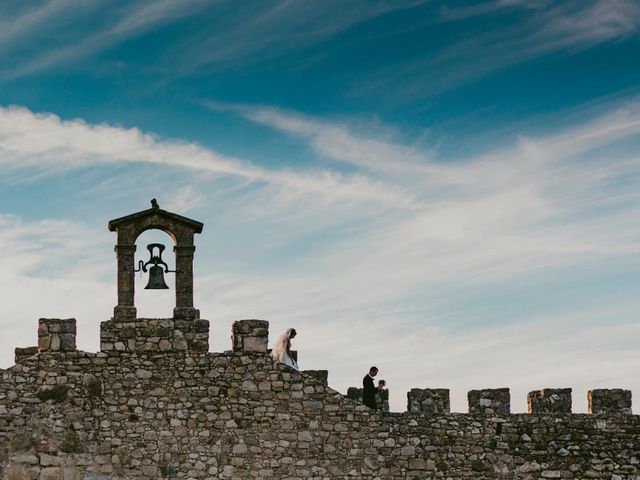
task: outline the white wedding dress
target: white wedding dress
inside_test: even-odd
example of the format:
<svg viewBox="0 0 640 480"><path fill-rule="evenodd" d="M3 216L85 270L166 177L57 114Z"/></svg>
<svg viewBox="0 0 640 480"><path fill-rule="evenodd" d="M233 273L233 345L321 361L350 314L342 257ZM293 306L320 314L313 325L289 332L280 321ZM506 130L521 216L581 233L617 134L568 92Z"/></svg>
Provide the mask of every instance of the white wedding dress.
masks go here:
<svg viewBox="0 0 640 480"><path fill-rule="evenodd" d="M297 363L294 359L290 357L286 351L283 351L281 355L279 361L297 370L299 369L299 367Z"/></svg>

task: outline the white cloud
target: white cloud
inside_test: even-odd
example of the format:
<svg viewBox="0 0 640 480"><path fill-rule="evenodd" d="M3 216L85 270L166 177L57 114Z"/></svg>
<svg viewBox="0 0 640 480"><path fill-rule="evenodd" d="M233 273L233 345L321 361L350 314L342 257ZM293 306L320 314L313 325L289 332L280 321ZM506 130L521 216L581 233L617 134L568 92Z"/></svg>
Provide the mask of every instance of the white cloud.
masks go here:
<svg viewBox="0 0 640 480"><path fill-rule="evenodd" d="M272 186L277 190L279 201L288 202L313 195L338 201L342 199L356 199L360 201L374 201L389 205L411 205L412 199L401 190L386 186L360 175L344 175L330 171L319 171L267 170L236 158L226 156L192 143L163 140L134 128L128 129L105 125L91 125L81 120L64 121L52 114L36 114L24 108L14 107L0 107L0 163L8 172L26 170L38 174L103 165L113 165L130 163L163 165L181 169L192 170L218 177L230 177L237 181Z"/></svg>

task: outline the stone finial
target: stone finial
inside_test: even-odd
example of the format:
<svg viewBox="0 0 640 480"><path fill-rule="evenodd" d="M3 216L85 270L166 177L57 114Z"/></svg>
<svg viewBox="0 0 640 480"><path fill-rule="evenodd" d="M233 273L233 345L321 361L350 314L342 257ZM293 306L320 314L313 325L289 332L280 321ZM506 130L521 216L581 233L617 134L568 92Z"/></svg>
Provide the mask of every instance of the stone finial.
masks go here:
<svg viewBox="0 0 640 480"><path fill-rule="evenodd" d="M468 392L468 397L469 413L475 415L506 415L510 414L510 393L509 388L499 388L497 389L492 389L472 390Z"/></svg>
<svg viewBox="0 0 640 480"><path fill-rule="evenodd" d="M383 412L389 412L389 389L384 389L382 390L376 390L376 404L379 410ZM363 388L349 387L347 391L347 398L361 402L363 398Z"/></svg>
<svg viewBox="0 0 640 480"><path fill-rule="evenodd" d="M572 405L572 388L561 388L559 389L545 389L529 392L528 397L528 412L535 414L567 414L571 413Z"/></svg>
<svg viewBox="0 0 640 480"><path fill-rule="evenodd" d="M628 415L632 414L632 394L630 390L618 389L595 389L588 392L588 411L592 414L621 414Z"/></svg>
<svg viewBox="0 0 640 480"><path fill-rule="evenodd" d="M325 385L328 385L328 370L303 370L303 373L315 378L316 379Z"/></svg>
<svg viewBox="0 0 640 480"><path fill-rule="evenodd" d="M262 320L240 320L234 322L232 326L232 343L234 352L262 352L267 353L268 337L269 322Z"/></svg>
<svg viewBox="0 0 640 480"><path fill-rule="evenodd" d="M16 364L20 363L25 360L34 356L38 353L38 346L32 346L30 347L23 347L25 348L18 347L14 350L15 355L14 359Z"/></svg>
<svg viewBox="0 0 640 480"><path fill-rule="evenodd" d="M450 414L450 400L449 389L418 389L416 388L407 393L407 411L411 413L440 414Z"/></svg>
<svg viewBox="0 0 640 480"><path fill-rule="evenodd" d="M76 350L76 319L55 319L39 318L38 339L38 350L41 352L45 351L52 352L67 352Z"/></svg>

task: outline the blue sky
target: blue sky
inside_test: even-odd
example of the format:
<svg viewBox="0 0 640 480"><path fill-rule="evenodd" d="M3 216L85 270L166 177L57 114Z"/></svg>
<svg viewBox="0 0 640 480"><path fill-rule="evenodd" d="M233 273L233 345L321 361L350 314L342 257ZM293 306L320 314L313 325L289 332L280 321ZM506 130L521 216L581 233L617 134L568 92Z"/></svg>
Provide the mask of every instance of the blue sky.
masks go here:
<svg viewBox="0 0 640 480"><path fill-rule="evenodd" d="M4 253L0 282L3 304L1 358L3 367L12 364L13 347L34 344L38 317L77 317L80 348L97 350L99 322L110 317L115 301L115 238L106 228L107 220L147 208L154 196L162 207L206 223L197 243L195 297L202 316L212 321L212 351L228 350L231 322L244 317L270 320L273 339L286 327L296 326L302 368L330 369L330 384L341 391L358 383L370 364L377 364L390 387L392 409L404 410L405 392L414 387L450 387L454 411L466 411L467 389L510 386L514 411L525 411L528 390L573 386L575 411L586 411L586 390L601 387L639 388L640 221L640 4L633 0L356 1L186 1L50 1L0 3L0 246ZM141 316L167 316L173 304L171 292L144 292L141 278L136 300ZM169 241L164 234L147 233L139 239L139 252L151 241Z"/></svg>

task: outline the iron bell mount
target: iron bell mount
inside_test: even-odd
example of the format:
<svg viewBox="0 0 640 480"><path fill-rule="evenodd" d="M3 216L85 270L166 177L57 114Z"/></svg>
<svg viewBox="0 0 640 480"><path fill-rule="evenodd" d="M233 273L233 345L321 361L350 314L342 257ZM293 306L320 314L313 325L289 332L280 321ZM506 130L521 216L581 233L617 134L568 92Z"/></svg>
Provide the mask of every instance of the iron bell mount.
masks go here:
<svg viewBox="0 0 640 480"><path fill-rule="evenodd" d="M144 289L169 289L169 288L164 279L164 273L175 273L177 270L170 270L168 266L162 259L162 254L165 249L164 244L155 243L147 244L147 249L149 250L150 258L145 264L142 260L139 261L138 268L133 271L136 272L149 272L149 277L147 285ZM153 254L155 249L157 249L157 255Z"/></svg>

